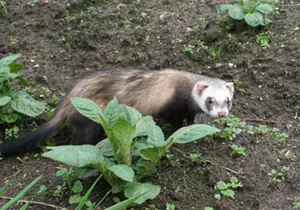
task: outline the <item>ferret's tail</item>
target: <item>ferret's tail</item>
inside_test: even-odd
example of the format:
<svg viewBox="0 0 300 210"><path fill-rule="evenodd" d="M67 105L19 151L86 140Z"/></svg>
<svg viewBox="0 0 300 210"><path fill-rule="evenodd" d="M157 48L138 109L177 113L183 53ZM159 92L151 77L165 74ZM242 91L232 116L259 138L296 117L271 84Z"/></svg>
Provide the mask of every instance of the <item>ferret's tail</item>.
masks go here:
<svg viewBox="0 0 300 210"><path fill-rule="evenodd" d="M45 140L58 129L63 122L62 121L59 116L56 115L49 121L43 124L34 130L30 132L26 133L20 137L16 139L8 141L2 144L0 144L0 150L1 156L10 156L14 154L27 152L28 151L35 146L39 144Z"/></svg>

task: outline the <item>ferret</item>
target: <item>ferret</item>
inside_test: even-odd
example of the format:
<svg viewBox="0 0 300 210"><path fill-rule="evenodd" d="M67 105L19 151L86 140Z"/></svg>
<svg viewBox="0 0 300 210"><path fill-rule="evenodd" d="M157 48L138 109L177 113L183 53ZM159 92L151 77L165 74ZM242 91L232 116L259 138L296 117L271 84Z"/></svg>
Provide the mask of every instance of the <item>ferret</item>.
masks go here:
<svg viewBox="0 0 300 210"><path fill-rule="evenodd" d="M177 129L181 127L184 120L190 125L194 123L194 119L197 112L203 112L213 117L226 117L231 109L234 90L234 86L232 82L226 82L222 80L201 75L172 69L166 69L159 71L123 70L109 71L97 71L85 77L79 81L61 102L53 118L49 121L43 124L33 131L26 133L20 137L0 145L0 152L2 156L8 156L12 154L28 151L34 146L38 145L62 126L67 124L71 129L71 133L74 138L74 144L95 144L105 137L102 127L98 124L81 115L72 105L70 101L71 97L78 97L89 98L98 104L103 111L109 102L115 95L119 102L135 108L140 111L143 115L150 115L156 117L162 118L171 125L173 129Z"/></svg>

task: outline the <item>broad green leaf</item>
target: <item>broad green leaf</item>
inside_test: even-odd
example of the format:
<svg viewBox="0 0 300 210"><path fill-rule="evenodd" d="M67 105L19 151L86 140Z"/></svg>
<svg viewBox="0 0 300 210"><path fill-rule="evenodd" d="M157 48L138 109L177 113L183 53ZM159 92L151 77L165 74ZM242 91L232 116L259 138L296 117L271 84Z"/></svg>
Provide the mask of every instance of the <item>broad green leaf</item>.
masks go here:
<svg viewBox="0 0 300 210"><path fill-rule="evenodd" d="M221 5L218 9L218 13L222 13L227 10L231 9L233 6L234 5L228 4L223 4L225 5Z"/></svg>
<svg viewBox="0 0 300 210"><path fill-rule="evenodd" d="M109 127L115 126L114 125L120 117L120 112L121 112L123 107L119 104L117 99L115 96L107 105L104 111L105 116L106 116Z"/></svg>
<svg viewBox="0 0 300 210"><path fill-rule="evenodd" d="M14 204L19 200L23 198L30 189L34 187L37 183L38 182L39 182L43 175L40 175L40 176L36 178L28 185L23 189L15 196L9 201L1 207L1 210L7 210Z"/></svg>
<svg viewBox="0 0 300 210"><path fill-rule="evenodd" d="M4 106L5 105L10 101L11 101L11 98L7 96L3 96L5 97L0 97L0 106Z"/></svg>
<svg viewBox="0 0 300 210"><path fill-rule="evenodd" d="M232 7L228 9L228 15L232 18L236 20L241 20L243 19L245 14L244 15L244 11L243 7L237 5L233 5Z"/></svg>
<svg viewBox="0 0 300 210"><path fill-rule="evenodd" d="M125 200L114 205L110 207L105 209L106 210L121 210L125 209L132 204L133 204L136 199L142 196L143 195L139 195L137 196L136 196L132 198Z"/></svg>
<svg viewBox="0 0 300 210"><path fill-rule="evenodd" d="M135 137L144 136L148 136L147 140L147 144L148 143L154 146L162 146L166 143L164 139L165 139L164 135L160 127L155 124L155 122L151 116L148 116L141 118L136 127L136 130L134 134L134 139Z"/></svg>
<svg viewBox="0 0 300 210"><path fill-rule="evenodd" d="M75 98L71 98L71 102L75 109L84 116L95 122L100 124L104 127L108 126L107 125L107 120L103 113L103 112L100 108L96 103L89 99L85 98L73 97Z"/></svg>
<svg viewBox="0 0 300 210"><path fill-rule="evenodd" d="M248 25L255 27L263 23L263 17L261 13L257 12L256 12L252 14L246 14L245 16L245 20Z"/></svg>
<svg viewBox="0 0 300 210"><path fill-rule="evenodd" d="M260 4L256 7L256 11L260 12L264 14L265 14L269 13L273 11L273 8L268 4Z"/></svg>
<svg viewBox="0 0 300 210"><path fill-rule="evenodd" d="M121 113L125 116L123 118L130 122L133 125L137 124L140 120L142 118L142 114L137 110L135 108L124 105L123 113Z"/></svg>
<svg viewBox="0 0 300 210"><path fill-rule="evenodd" d="M160 192L160 187L158 186L153 185L150 183L143 183L136 182L132 183L129 183L125 185L124 193L125 197L129 198L133 198L140 195L142 196L135 200L134 203L138 204L142 204L144 202L149 199L154 199ZM141 195L143 194L145 195Z"/></svg>
<svg viewBox="0 0 300 210"><path fill-rule="evenodd" d="M227 197L234 198L235 193L234 192L233 190L229 189L225 190L223 190L222 189L221 194Z"/></svg>
<svg viewBox="0 0 300 210"><path fill-rule="evenodd" d="M228 188L228 187L227 183L223 182L224 181L219 181L217 184L217 188L220 190L224 190Z"/></svg>
<svg viewBox="0 0 300 210"><path fill-rule="evenodd" d="M263 22L260 24L264 26L266 25L270 25L268 24L272 23L272 20L268 18L264 17Z"/></svg>
<svg viewBox="0 0 300 210"><path fill-rule="evenodd" d="M21 54L13 54L15 55L11 55L1 59L0 62L0 69L4 66L8 66L10 64L14 62L14 61L22 56Z"/></svg>
<svg viewBox="0 0 300 210"><path fill-rule="evenodd" d="M114 165L110 167L109 166L108 170L112 171L116 176L125 181L129 182L133 182L134 180L134 172L132 168L126 165Z"/></svg>
<svg viewBox="0 0 300 210"><path fill-rule="evenodd" d="M104 158L98 149L95 146L89 145L72 146L74 145L70 146L65 146L47 147L47 148L52 150L43 154L43 156L52 159L66 164L73 167L82 167L87 166L93 164L100 164L104 162Z"/></svg>
<svg viewBox="0 0 300 210"><path fill-rule="evenodd" d="M125 164L127 165L131 165L132 147L132 143L133 135L135 131L135 126L132 126L131 123L126 120L122 118L120 118L115 124L112 129L112 135L109 137L110 141L115 157L119 163Z"/></svg>
<svg viewBox="0 0 300 210"><path fill-rule="evenodd" d="M13 63L9 65L10 69L11 74L12 73L15 73L21 71L23 69L23 65L21 64L15 63Z"/></svg>
<svg viewBox="0 0 300 210"><path fill-rule="evenodd" d="M202 138L206 136L211 135L215 133L220 131L220 130L214 127L204 124L195 124L185 127L184 127L178 130L174 133L168 138L168 142L172 140L170 139L174 139L174 143L182 144L185 143L191 142Z"/></svg>
<svg viewBox="0 0 300 210"><path fill-rule="evenodd" d="M28 116L35 117L39 115L44 112L45 108L44 104L32 98L27 92L21 91L13 94L12 95L13 99L11 101L11 106L15 111L19 112Z"/></svg>
<svg viewBox="0 0 300 210"><path fill-rule="evenodd" d="M158 161L165 152L165 147L156 147L152 148L142 149L140 152L141 157L146 160L148 160L154 162Z"/></svg>
<svg viewBox="0 0 300 210"><path fill-rule="evenodd" d="M105 139L100 141L96 146L99 150L103 156L112 157L113 155L113 153L111 145L108 138Z"/></svg>

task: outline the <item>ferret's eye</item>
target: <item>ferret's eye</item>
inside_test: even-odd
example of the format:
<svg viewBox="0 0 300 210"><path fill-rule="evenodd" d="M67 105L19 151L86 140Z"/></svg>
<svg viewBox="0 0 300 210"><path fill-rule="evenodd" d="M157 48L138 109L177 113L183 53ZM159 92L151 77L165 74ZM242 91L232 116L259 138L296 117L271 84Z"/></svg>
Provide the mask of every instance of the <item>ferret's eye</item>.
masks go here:
<svg viewBox="0 0 300 210"><path fill-rule="evenodd" d="M207 103L209 104L213 104L214 103L214 99L210 97L208 98L207 99Z"/></svg>
<svg viewBox="0 0 300 210"><path fill-rule="evenodd" d="M230 105L230 101L228 97L226 100L227 105Z"/></svg>

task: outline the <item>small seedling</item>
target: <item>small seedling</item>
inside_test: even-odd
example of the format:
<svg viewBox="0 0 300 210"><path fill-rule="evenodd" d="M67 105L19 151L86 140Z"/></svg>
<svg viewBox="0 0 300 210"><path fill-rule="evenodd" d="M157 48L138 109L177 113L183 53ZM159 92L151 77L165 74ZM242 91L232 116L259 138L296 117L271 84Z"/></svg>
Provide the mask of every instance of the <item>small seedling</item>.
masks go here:
<svg viewBox="0 0 300 210"><path fill-rule="evenodd" d="M292 204L295 209L300 209L300 197L299 196L295 196L287 199L293 202L292 203Z"/></svg>
<svg viewBox="0 0 300 210"><path fill-rule="evenodd" d="M238 179L237 177L233 176L230 183L227 183L223 181L219 181L216 185L216 188L221 192L216 194L215 193L215 198L218 199L220 199L223 195L223 197L234 198L235 194L234 189L241 188L242 186L242 185Z"/></svg>
<svg viewBox="0 0 300 210"><path fill-rule="evenodd" d="M215 210L211 207L204 207L204 210Z"/></svg>
<svg viewBox="0 0 300 210"><path fill-rule="evenodd" d="M231 155L234 156L246 156L245 150L247 150L243 147L239 146L235 144L232 144L231 147L233 151L232 151Z"/></svg>
<svg viewBox="0 0 300 210"><path fill-rule="evenodd" d="M19 130L20 130L18 126L16 125L14 125L14 126L10 128L6 128L5 131L5 139L10 139L19 137L18 136Z"/></svg>
<svg viewBox="0 0 300 210"><path fill-rule="evenodd" d="M270 47L270 43L274 36L274 33L270 31L265 31L267 32L263 32L257 35L256 36L256 42L264 49L266 49Z"/></svg>
<svg viewBox="0 0 300 210"><path fill-rule="evenodd" d="M7 7L7 2L3 0L1 0L0 3L0 12L2 12L2 11L6 13L7 12L7 8L6 5Z"/></svg>
<svg viewBox="0 0 300 210"><path fill-rule="evenodd" d="M29 5L33 7L38 3L39 3L39 0L29 0L28 2L27 0L27 5Z"/></svg>
<svg viewBox="0 0 300 210"><path fill-rule="evenodd" d="M285 180L286 176L287 176L290 169L289 167L284 166L279 170L281 171L278 171L274 169L272 169L270 173L268 173L269 178L270 176L268 183L270 185L276 185L280 183Z"/></svg>
<svg viewBox="0 0 300 210"><path fill-rule="evenodd" d="M246 127L246 123L241 121L241 119L233 115L228 116L230 117L224 118L220 118L215 120L216 123L222 124L226 126L221 132L217 133L217 136L223 139L232 141L232 140L236 138L238 134L240 134Z"/></svg>
<svg viewBox="0 0 300 210"><path fill-rule="evenodd" d="M191 44L187 45L184 45L184 53L193 55L195 52L194 50L195 46L193 45L189 45Z"/></svg>
<svg viewBox="0 0 300 210"><path fill-rule="evenodd" d="M188 154L188 159L193 162L197 161L197 158L198 160L201 156L201 154L199 153L192 153Z"/></svg>
<svg viewBox="0 0 300 210"><path fill-rule="evenodd" d="M166 206L166 210L175 210L176 209L176 205L167 203Z"/></svg>

